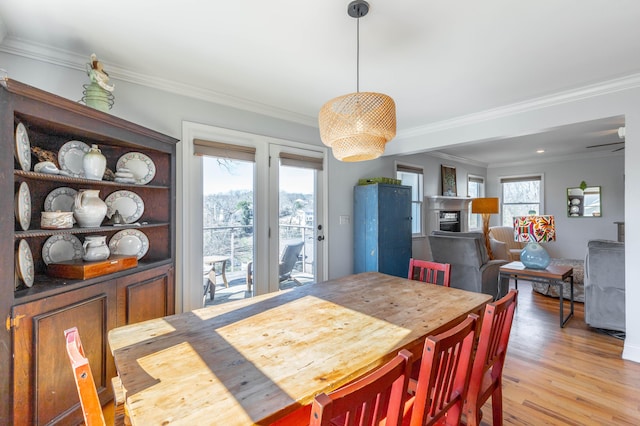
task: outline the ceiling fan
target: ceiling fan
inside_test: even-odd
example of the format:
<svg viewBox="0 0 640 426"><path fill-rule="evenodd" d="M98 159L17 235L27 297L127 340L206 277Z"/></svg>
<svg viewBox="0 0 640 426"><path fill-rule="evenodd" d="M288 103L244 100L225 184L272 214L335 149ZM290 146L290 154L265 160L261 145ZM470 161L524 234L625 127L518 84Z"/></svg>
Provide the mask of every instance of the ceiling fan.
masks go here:
<svg viewBox="0 0 640 426"><path fill-rule="evenodd" d="M617 132L618 136L622 141L613 142L588 146L585 148L596 148L606 146L619 145L623 145L622 147L618 147L611 152L616 152L624 149L626 129L623 125L623 127L618 128Z"/></svg>

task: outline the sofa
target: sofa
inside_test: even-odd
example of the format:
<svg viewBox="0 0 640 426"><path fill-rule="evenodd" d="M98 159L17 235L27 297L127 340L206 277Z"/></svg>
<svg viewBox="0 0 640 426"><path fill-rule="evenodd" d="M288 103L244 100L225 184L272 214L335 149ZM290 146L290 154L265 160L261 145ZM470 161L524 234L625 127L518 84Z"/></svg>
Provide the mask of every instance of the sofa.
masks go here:
<svg viewBox="0 0 640 426"><path fill-rule="evenodd" d="M587 247L587 252L584 265L585 321L590 327L625 332L625 260L624 243L620 242L604 240L589 240Z"/></svg>
<svg viewBox="0 0 640 426"><path fill-rule="evenodd" d="M486 248L484 234L480 232L460 232L434 231L428 237L433 260L440 263L449 263L451 267L450 286L455 288L492 295L496 300L506 295L508 288L503 288L498 284L499 267L509 262L501 259L490 260Z"/></svg>

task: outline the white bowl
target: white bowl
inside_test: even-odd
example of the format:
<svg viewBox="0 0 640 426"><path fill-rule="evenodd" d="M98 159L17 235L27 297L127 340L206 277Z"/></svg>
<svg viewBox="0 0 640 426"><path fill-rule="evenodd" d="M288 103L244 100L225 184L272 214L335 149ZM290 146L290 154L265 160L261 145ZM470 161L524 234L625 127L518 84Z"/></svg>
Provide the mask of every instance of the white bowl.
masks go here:
<svg viewBox="0 0 640 426"><path fill-rule="evenodd" d="M39 173L54 174L58 174L59 170L53 162L49 161L38 162L34 167L34 171Z"/></svg>

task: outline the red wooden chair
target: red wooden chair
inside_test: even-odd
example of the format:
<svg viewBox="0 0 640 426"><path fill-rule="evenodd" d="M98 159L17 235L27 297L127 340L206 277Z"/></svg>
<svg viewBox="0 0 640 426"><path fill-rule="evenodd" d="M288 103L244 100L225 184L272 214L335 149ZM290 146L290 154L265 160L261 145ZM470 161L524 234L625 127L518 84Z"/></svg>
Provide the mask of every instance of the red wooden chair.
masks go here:
<svg viewBox="0 0 640 426"><path fill-rule="evenodd" d="M85 355L77 328L75 327L64 331L67 351L72 367L86 426L94 426L99 425L104 426L105 422L101 405L89 364L88 360Z"/></svg>
<svg viewBox="0 0 640 426"><path fill-rule="evenodd" d="M446 264L410 258L408 279L422 281L427 283L438 284L438 276L442 276L442 285L446 287L450 287L450 272L451 264Z"/></svg>
<svg viewBox="0 0 640 426"><path fill-rule="evenodd" d="M468 426L479 426L482 417L481 408L488 399L492 398L493 425L503 425L502 398L502 373L517 300L517 290L511 289L508 294L498 301L486 305L478 341L478 345L473 365L467 398L464 409Z"/></svg>
<svg viewBox="0 0 640 426"><path fill-rule="evenodd" d="M323 393L316 396L312 404L310 420L310 426L346 425L377 426L386 419L385 426L399 426L402 419L403 407L408 395L407 391L412 355L408 350L401 350L395 358L369 375L357 381L328 394Z"/></svg>
<svg viewBox="0 0 640 426"><path fill-rule="evenodd" d="M407 401L402 425L418 426L435 425L459 425L470 377L476 326L478 315L470 314L463 322L438 335L427 337L423 351L419 376L414 396Z"/></svg>

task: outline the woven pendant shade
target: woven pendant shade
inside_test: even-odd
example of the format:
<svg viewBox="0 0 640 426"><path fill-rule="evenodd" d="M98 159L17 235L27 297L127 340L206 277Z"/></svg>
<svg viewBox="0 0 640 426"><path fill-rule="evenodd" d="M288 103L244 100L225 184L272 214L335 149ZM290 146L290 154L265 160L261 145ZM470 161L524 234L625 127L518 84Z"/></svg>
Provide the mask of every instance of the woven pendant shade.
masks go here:
<svg viewBox="0 0 640 426"><path fill-rule="evenodd" d="M347 12L349 16L357 19L357 92L334 98L323 105L319 113L319 129L322 142L333 150L333 154L336 159L347 162L365 161L377 158L384 153L385 144L396 136L396 118L395 103L391 97L380 93L370 92L360 92L359 87L359 19L367 14L369 10L369 4L364 0L355 0L348 4Z"/></svg>
<svg viewBox="0 0 640 426"><path fill-rule="evenodd" d="M331 148L336 159L347 162L364 161L377 158L383 154L386 143L396 136L396 121L395 104L392 98L383 94L372 92L357 92L335 98L324 104L319 113L319 124L320 136L323 143Z"/></svg>

